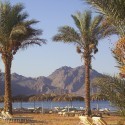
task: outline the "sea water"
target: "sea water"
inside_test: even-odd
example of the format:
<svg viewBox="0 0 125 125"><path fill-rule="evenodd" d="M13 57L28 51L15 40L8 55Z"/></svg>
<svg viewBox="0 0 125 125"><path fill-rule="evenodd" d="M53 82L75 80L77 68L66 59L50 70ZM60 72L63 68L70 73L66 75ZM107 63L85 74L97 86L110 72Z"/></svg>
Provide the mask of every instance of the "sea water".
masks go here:
<svg viewBox="0 0 125 125"><path fill-rule="evenodd" d="M35 101L37 102L33 101L35 102L14 102L13 104L13 108L23 108L21 107L26 108L35 108L40 107L44 108L53 109L55 107L60 107L60 108L69 106L70 107L74 107L80 109L84 109L85 103L82 101L70 101L72 102L64 101L60 102L46 101ZM91 108L94 109L94 108L99 109L103 109L107 108L105 109L111 109L109 110L113 111L118 109L112 105L111 104L109 101L91 101ZM3 103L0 103L0 107L2 108L3 107Z"/></svg>

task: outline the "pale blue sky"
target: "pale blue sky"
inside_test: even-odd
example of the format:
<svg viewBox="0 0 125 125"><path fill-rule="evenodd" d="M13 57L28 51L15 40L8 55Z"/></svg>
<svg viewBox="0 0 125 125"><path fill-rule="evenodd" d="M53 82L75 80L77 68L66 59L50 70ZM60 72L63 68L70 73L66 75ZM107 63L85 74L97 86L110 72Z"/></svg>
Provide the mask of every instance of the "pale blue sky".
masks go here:
<svg viewBox="0 0 125 125"><path fill-rule="evenodd" d="M80 55L76 53L75 45L59 43L56 43L52 41L52 37L57 33L57 30L59 26L68 25L75 27L73 20L70 15L73 14L78 11L83 11L87 9L92 9L81 0L10 0L11 3L14 4L19 2L24 4L25 6L25 11L29 14L29 18L31 19L33 18L39 21L41 21L35 26L43 30L43 34L40 38L44 38L47 40L47 44L42 46L43 47L36 46L26 49L28 50L23 51L19 50L15 57L14 58L12 66L12 73L15 72L21 75L34 77L43 76L47 76L51 74L54 70L63 66L77 67L78 66L83 65L83 61L81 61L81 59ZM111 37L100 41L99 46L99 50L98 54L96 54L92 64L93 68L94 69L101 73L112 74L112 75L118 72L117 68L115 66L117 65L112 55L110 50L112 46L112 43L114 43L117 41L117 37ZM2 71L4 71L4 67L1 60L0 59L0 64L2 67Z"/></svg>

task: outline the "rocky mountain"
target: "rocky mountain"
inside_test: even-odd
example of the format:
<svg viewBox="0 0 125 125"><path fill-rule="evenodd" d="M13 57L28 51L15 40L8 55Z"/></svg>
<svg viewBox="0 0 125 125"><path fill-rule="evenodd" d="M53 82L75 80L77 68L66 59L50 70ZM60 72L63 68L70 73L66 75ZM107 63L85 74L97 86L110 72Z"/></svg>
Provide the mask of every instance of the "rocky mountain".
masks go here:
<svg viewBox="0 0 125 125"><path fill-rule="evenodd" d="M64 66L56 70L50 75L47 77L41 76L36 78L21 76L23 75L19 75L15 73L14 72L11 76L12 86L12 93L14 96L17 95L23 95L21 94L29 95L43 93L59 93L57 94L66 93L74 93L79 95L83 95L84 93L84 72L85 74L84 66L80 66L75 68L67 67L68 66ZM0 90L0 94L3 95L4 91L4 74L2 74L1 79ZM91 70L91 72L90 76L91 80L96 77L103 75L94 70Z"/></svg>

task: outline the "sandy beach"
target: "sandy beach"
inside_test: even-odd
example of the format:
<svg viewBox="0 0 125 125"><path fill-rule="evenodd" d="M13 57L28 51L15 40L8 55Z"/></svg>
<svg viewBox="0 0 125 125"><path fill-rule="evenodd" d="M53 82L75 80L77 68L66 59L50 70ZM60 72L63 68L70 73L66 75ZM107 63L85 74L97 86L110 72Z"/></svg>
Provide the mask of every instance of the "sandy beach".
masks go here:
<svg viewBox="0 0 125 125"><path fill-rule="evenodd" d="M28 123L9 123L2 120L0 120L0 125L77 125L79 122L79 118L77 117L68 117L60 116L57 114L38 114L33 113L29 114L14 114L14 116L22 116L33 117L33 118L32 122ZM109 125L125 125L125 118L123 118L119 116L110 116L104 115L103 118L108 124Z"/></svg>

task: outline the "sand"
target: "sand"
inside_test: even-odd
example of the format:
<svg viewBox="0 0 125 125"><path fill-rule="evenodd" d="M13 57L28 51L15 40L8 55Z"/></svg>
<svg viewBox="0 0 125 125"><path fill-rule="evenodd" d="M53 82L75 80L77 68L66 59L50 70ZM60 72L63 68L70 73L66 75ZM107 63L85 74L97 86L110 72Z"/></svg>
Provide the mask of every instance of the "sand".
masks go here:
<svg viewBox="0 0 125 125"><path fill-rule="evenodd" d="M14 114L14 116L25 116L29 117L27 116L33 117L33 118L32 122L28 123L9 123L2 120L0 120L0 125L78 125L79 123L79 118L77 117L68 117L60 116L57 114L36 114L33 113L29 114ZM107 125L125 125L125 118L118 116L109 116L105 115L104 117L103 115L103 119L109 124Z"/></svg>

